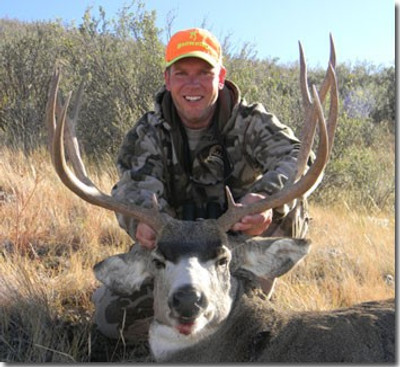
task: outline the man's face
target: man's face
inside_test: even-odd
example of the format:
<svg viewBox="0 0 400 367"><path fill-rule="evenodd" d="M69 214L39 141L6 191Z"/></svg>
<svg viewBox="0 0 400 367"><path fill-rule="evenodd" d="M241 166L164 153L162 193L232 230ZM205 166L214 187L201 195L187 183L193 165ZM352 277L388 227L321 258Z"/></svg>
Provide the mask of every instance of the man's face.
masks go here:
<svg viewBox="0 0 400 367"><path fill-rule="evenodd" d="M210 122L215 109L218 96L219 89L222 89L225 78L226 70L222 67L213 67L205 61L198 58L191 57L179 60L171 65L169 69L165 71L164 77L167 90L171 92L172 97L178 113L184 125L189 128L196 129L207 127Z"/></svg>

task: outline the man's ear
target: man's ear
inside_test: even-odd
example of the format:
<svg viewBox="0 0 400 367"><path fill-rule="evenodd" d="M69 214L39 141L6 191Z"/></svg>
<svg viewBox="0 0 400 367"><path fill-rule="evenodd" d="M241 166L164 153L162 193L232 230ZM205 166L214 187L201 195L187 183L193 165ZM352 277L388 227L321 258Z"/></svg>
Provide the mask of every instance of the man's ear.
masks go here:
<svg viewBox="0 0 400 367"><path fill-rule="evenodd" d="M289 271L297 264L308 254L310 247L310 241L304 239L284 238L270 238L254 237L246 241L244 245L234 250L240 252L234 255L240 263L239 267L249 271L258 277L269 279L281 276Z"/></svg>
<svg viewBox="0 0 400 367"><path fill-rule="evenodd" d="M167 90L170 91L170 68L166 68L168 69L165 69L164 74L164 82Z"/></svg>
<svg viewBox="0 0 400 367"><path fill-rule="evenodd" d="M152 277L152 274L148 271L149 267L149 255L150 251L144 249L139 245L135 245L130 252L111 256L98 263L94 267L94 271L96 278L104 284L108 288L118 293L129 295L135 291L140 289L141 285L148 279Z"/></svg>
<svg viewBox="0 0 400 367"><path fill-rule="evenodd" d="M223 89L225 81L226 75L226 69L225 67L221 65L220 69L219 78L219 89Z"/></svg>

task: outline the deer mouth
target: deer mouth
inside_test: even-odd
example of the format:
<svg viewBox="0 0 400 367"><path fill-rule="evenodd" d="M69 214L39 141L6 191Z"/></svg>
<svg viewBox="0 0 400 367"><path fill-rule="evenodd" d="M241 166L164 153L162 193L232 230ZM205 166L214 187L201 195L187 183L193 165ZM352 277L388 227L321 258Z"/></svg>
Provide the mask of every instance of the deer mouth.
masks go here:
<svg viewBox="0 0 400 367"><path fill-rule="evenodd" d="M174 327L180 334L185 335L189 335L198 333L199 331L203 329L208 325L209 325L212 318L212 312L208 311L209 312L202 312L195 316L188 317L180 316L174 318Z"/></svg>
<svg viewBox="0 0 400 367"><path fill-rule="evenodd" d="M175 329L181 334L187 335L191 334L194 330L196 326L196 323L197 317L194 316L190 317L179 316L175 318Z"/></svg>
<svg viewBox="0 0 400 367"><path fill-rule="evenodd" d="M190 322L184 321L186 322L179 322L176 326L176 328L180 334L187 335L191 334L192 333L195 326L195 322L194 321Z"/></svg>

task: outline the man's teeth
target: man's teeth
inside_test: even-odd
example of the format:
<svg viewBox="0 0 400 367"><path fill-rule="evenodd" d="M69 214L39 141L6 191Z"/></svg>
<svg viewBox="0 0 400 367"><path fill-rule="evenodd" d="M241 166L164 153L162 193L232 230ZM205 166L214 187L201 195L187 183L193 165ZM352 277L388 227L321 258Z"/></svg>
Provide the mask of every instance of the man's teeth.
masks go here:
<svg viewBox="0 0 400 367"><path fill-rule="evenodd" d="M185 99L192 102L195 101L197 101L201 99L201 97L199 96L185 96Z"/></svg>

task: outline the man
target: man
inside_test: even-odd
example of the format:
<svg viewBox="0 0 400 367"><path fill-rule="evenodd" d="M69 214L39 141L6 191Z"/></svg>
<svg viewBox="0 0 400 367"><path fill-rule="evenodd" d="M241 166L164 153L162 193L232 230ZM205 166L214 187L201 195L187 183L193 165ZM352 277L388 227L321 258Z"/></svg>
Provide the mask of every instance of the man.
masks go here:
<svg viewBox="0 0 400 367"><path fill-rule="evenodd" d="M249 105L240 98L240 93L236 85L226 79L226 70L222 62L222 54L219 42L210 32L202 29L188 29L176 33L168 43L165 56L166 68L164 75L165 84L155 97L155 111L146 113L128 133L123 142L118 159L120 180L113 188L112 195L129 202L146 207L152 206L152 194L156 194L161 210L184 220L195 220L199 218L218 218L226 209L224 186L228 185L236 201L245 204L259 200L281 189L295 167L299 146L299 142L290 129L282 124L260 104ZM126 339L136 339L140 333L144 333L152 314L151 284L130 297L122 297L103 287L95 292L96 319L100 329L108 336L118 337L122 318L126 321L124 333ZM232 233L239 231L247 235L303 237L307 229L307 211L302 200L260 213L245 216L230 229ZM150 249L155 246L155 232L148 225L118 214L119 223L137 243ZM270 294L274 282L264 281L261 285L265 293ZM121 308L127 309L124 317Z"/></svg>

